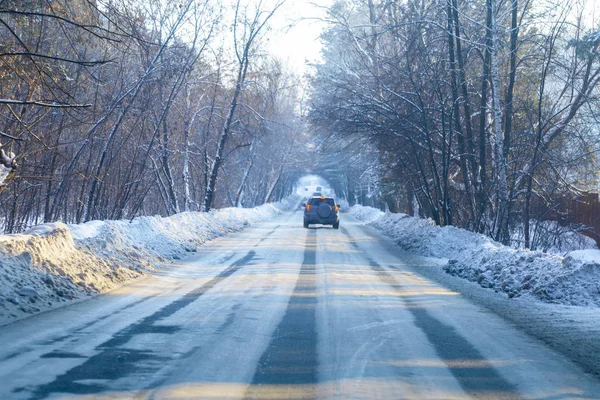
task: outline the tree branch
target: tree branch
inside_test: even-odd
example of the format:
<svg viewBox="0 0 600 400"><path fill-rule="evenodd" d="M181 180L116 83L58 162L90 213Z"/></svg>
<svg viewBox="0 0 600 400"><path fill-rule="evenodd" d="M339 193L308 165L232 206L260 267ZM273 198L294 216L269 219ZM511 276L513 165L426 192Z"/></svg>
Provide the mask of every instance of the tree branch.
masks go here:
<svg viewBox="0 0 600 400"><path fill-rule="evenodd" d="M0 57L13 57L17 56L36 57L43 58L70 63L76 64L89 67L92 66L101 65L109 63L114 62L114 60L102 60L88 61L84 61L62 58L63 57L51 56L37 53L25 52L15 52L13 53L0 53Z"/></svg>
<svg viewBox="0 0 600 400"><path fill-rule="evenodd" d="M96 30L103 32L107 34L111 34L121 36L125 35L117 33L106 29L100 26L92 25L80 24L74 21L54 14L35 12L11 10L9 9L0 9L0 14L9 14L26 16L33 17L44 17L58 20L74 26L84 30L89 33L99 38L113 41L118 42L118 40L93 32Z"/></svg>
<svg viewBox="0 0 600 400"><path fill-rule="evenodd" d="M0 136L1 136L14 140L19 141L23 140L22 138L18 138L0 131Z"/></svg>
<svg viewBox="0 0 600 400"><path fill-rule="evenodd" d="M32 105L44 107L55 108L87 108L93 106L90 104L63 104L54 102L50 103L39 101L23 101L7 99L0 99L0 104L17 105Z"/></svg>

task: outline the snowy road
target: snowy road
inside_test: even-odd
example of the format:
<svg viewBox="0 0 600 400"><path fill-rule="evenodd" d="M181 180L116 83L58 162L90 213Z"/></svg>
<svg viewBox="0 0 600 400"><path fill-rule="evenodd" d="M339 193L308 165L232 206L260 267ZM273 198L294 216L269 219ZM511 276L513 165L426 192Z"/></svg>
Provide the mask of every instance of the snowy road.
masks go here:
<svg viewBox="0 0 600 400"><path fill-rule="evenodd" d="M154 399L209 398L301 399L308 398L369 399L450 399L454 398L529 399L600 398L600 382L537 340L531 338L486 309L470 303L464 297L417 274L420 269L433 268L434 261L407 254L377 233L343 214L340 231L329 228L302 229L300 213L288 213L275 220L205 244L196 255L164 273L91 300L40 315L0 328L0 399L34 399L79 396L89 398L150 398Z"/></svg>

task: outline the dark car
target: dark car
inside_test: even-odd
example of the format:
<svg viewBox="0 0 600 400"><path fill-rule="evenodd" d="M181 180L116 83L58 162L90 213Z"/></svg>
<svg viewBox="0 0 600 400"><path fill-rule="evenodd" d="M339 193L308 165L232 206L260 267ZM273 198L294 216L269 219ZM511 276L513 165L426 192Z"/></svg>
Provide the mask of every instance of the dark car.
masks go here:
<svg viewBox="0 0 600 400"><path fill-rule="evenodd" d="M321 197L315 196L310 198L305 205L304 218L304 227L308 228L310 224L315 224L332 225L334 229L339 229L339 207L333 198L320 196Z"/></svg>

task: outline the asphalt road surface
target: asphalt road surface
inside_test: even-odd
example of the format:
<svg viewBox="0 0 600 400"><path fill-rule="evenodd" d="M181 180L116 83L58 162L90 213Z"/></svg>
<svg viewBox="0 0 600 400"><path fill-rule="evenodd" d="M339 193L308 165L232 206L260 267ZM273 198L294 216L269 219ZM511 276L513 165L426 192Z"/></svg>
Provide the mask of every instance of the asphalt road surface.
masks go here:
<svg viewBox="0 0 600 400"><path fill-rule="evenodd" d="M88 301L28 318L0 329L0 399L86 398L197 399L533 399L600 398L600 382L537 340L528 336L486 309L471 303L463 296L421 276L418 271L434 267L431 260L409 255L378 233L343 214L339 231L330 227L302 228L302 214L295 212L211 242L199 249L196 255L157 275Z"/></svg>

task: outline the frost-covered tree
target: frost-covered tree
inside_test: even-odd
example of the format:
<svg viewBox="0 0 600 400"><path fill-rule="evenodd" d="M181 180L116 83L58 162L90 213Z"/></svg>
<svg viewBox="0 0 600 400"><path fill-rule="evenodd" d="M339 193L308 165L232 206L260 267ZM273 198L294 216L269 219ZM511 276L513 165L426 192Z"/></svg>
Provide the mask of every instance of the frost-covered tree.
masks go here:
<svg viewBox="0 0 600 400"><path fill-rule="evenodd" d="M580 179L562 167L577 160L585 171L594 167L597 138L592 120L597 113L598 67L597 36L576 12L575 2L485 0L475 3L456 0L410 0L403 2L380 0L336 1L329 11L330 28L323 36L325 46L323 63L318 66L313 81L313 105L310 115L312 123L327 135L375 147L380 155L376 181L380 184L390 207L413 211L417 203L421 213L442 225L455 224L488 234L506 243L510 241L510 230L524 229L524 247L530 247L529 220L544 217L530 213L533 197L547 202L567 194L581 192Z"/></svg>

